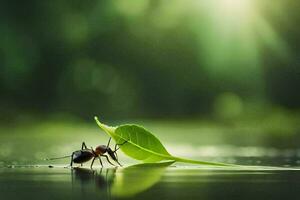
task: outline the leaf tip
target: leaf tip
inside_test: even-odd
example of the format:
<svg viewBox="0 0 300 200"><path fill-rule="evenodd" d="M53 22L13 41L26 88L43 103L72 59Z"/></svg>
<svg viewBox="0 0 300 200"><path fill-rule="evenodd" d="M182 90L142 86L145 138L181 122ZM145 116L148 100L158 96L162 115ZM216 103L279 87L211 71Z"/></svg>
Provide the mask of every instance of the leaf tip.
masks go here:
<svg viewBox="0 0 300 200"><path fill-rule="evenodd" d="M104 125L100 122L98 117L96 116L94 116L94 119L99 126L100 126Z"/></svg>
<svg viewBox="0 0 300 200"><path fill-rule="evenodd" d="M97 116L94 116L94 119L99 127L103 130L108 133L114 132L115 128L113 127L108 126L100 122Z"/></svg>
<svg viewBox="0 0 300 200"><path fill-rule="evenodd" d="M97 116L94 116L94 119L98 125L98 127L99 125L102 129L103 125L99 120Z"/></svg>

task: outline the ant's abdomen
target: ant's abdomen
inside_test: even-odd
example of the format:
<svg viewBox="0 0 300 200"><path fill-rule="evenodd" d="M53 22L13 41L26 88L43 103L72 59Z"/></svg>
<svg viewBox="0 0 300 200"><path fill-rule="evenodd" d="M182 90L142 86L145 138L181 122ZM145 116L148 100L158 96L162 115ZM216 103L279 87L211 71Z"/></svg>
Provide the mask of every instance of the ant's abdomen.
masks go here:
<svg viewBox="0 0 300 200"><path fill-rule="evenodd" d="M93 152L92 152L89 150L78 150L80 151L75 151L73 155L73 162L76 163L83 163L88 161L92 159L94 156Z"/></svg>

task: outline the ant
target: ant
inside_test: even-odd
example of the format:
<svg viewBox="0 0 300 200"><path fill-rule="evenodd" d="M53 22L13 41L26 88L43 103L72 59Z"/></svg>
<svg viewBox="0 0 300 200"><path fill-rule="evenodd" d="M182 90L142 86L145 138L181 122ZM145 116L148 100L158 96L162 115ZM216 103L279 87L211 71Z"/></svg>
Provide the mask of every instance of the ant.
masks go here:
<svg viewBox="0 0 300 200"><path fill-rule="evenodd" d="M51 160L69 157L71 157L71 161L70 166L72 167L74 162L82 165L86 162L92 159L92 162L90 166L92 169L95 159L98 158L102 168L103 166L100 156L101 157L105 157L110 164L114 166L116 166L109 160L109 156L112 159L121 166L123 166L118 162L118 157L116 152L121 148L119 147L129 141L126 141L120 144L115 144L114 150L112 150L109 146L111 139L112 138L110 138L107 145L100 145L96 147L95 152L92 147L88 149L84 141L82 144L81 150L74 151L71 156L67 156L56 158L47 159L47 160ZM106 152L109 155L105 155Z"/></svg>
<svg viewBox="0 0 300 200"><path fill-rule="evenodd" d="M116 162L121 166L122 166L118 161L117 154L117 150L119 150L120 146L125 144L127 141L121 144L115 144L114 152L109 146L111 139L112 138L110 138L107 145L100 145L96 147L95 152L91 146L91 149L88 149L84 141L82 144L82 146L81 150L76 151L72 153L70 166L72 167L73 163L80 163L82 167L82 163L86 162L92 159L93 158L91 165L91 169L93 165L96 158L98 158L102 167L103 167L103 165L100 157L105 157L110 164L114 166L115 166L109 159L109 157L104 153L108 153L109 156Z"/></svg>

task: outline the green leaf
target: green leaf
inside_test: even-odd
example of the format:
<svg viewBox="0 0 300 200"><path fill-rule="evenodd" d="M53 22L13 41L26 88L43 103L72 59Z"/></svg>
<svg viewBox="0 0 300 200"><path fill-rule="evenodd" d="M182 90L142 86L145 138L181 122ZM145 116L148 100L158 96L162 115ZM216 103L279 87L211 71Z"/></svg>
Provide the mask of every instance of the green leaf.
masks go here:
<svg viewBox="0 0 300 200"><path fill-rule="evenodd" d="M144 128L140 126L131 124L122 125L115 127L108 126L100 122L96 116L95 119L99 127L115 140L116 144L121 144L127 142L119 148L128 156L146 163L157 162L164 160L171 160L179 162L198 164L206 165L223 166L234 166L236 165L221 163L211 162L194 160L177 157L171 155L157 138L151 133Z"/></svg>

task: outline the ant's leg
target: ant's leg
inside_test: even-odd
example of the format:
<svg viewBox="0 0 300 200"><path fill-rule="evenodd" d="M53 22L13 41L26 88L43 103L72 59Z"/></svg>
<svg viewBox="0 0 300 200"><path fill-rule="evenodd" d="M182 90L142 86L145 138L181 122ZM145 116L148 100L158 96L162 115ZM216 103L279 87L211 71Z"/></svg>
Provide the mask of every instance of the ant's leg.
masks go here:
<svg viewBox="0 0 300 200"><path fill-rule="evenodd" d="M99 161L101 165L101 173L102 171L103 165L101 159L99 155L98 157Z"/></svg>
<svg viewBox="0 0 300 200"><path fill-rule="evenodd" d="M126 141L120 144L115 144L114 151L113 151L117 159L118 159L118 156L116 152L117 151L120 149L120 145L121 146L128 142L127 139ZM117 146L118 146L118 147L117 148Z"/></svg>
<svg viewBox="0 0 300 200"><path fill-rule="evenodd" d="M111 163L107 155L102 155L100 156L106 157L107 160L111 165L116 166L112 163Z"/></svg>
<svg viewBox="0 0 300 200"><path fill-rule="evenodd" d="M118 156L116 152L115 151L113 152L117 160L118 160Z"/></svg>
<svg viewBox="0 0 300 200"><path fill-rule="evenodd" d="M110 137L107 145L106 145L108 148L111 140L111 137Z"/></svg>
<svg viewBox="0 0 300 200"><path fill-rule="evenodd" d="M122 165L120 164L118 160L115 160L115 162L117 162L122 168Z"/></svg>
<svg viewBox="0 0 300 200"><path fill-rule="evenodd" d="M119 146L117 150L117 148L118 144L115 144L114 151L112 152L116 152L119 148Z"/></svg>
<svg viewBox="0 0 300 200"><path fill-rule="evenodd" d="M73 159L74 153L73 151L71 158L70 168L71 166L72 168L73 163Z"/></svg>
<svg viewBox="0 0 300 200"><path fill-rule="evenodd" d="M119 144L115 144L114 152L115 152L120 149L120 145L121 146L128 142L127 140L124 142ZM117 148L117 146L118 146L118 147Z"/></svg>
<svg viewBox="0 0 300 200"><path fill-rule="evenodd" d="M91 147L91 149L94 155L96 155L95 150L94 152L93 147Z"/></svg>
<svg viewBox="0 0 300 200"><path fill-rule="evenodd" d="M117 144L115 144L114 151L113 152L115 155L118 160L118 156L116 152L119 148L117 150Z"/></svg>
<svg viewBox="0 0 300 200"><path fill-rule="evenodd" d="M82 145L81 150L86 149L87 149L87 147L85 143L86 142L82 142ZM81 163L81 168L83 165L83 163Z"/></svg>
<svg viewBox="0 0 300 200"><path fill-rule="evenodd" d="M85 143L86 142L82 142L82 146L81 150L86 149L87 149L87 147Z"/></svg>
<svg viewBox="0 0 300 200"><path fill-rule="evenodd" d="M92 169L94 163L95 157L94 157L91 164L90 168Z"/></svg>

